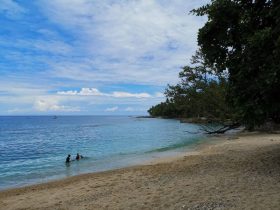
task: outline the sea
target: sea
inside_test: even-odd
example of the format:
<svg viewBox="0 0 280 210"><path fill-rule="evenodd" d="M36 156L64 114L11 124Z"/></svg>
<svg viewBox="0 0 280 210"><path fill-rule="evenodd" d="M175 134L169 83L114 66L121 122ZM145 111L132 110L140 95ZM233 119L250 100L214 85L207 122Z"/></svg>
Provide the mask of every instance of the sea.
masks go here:
<svg viewBox="0 0 280 210"><path fill-rule="evenodd" d="M11 188L20 187L50 181L80 174L103 171L126 167L146 163L157 158L171 156L183 151L192 150L199 143L207 139L204 135L199 132L199 126L194 124L182 123L178 120L150 118L140 118L133 116L2 116L0 119L0 190ZM68 154L71 154L72 161L68 164L64 163ZM81 154L84 158L78 161L74 160L77 153Z"/></svg>

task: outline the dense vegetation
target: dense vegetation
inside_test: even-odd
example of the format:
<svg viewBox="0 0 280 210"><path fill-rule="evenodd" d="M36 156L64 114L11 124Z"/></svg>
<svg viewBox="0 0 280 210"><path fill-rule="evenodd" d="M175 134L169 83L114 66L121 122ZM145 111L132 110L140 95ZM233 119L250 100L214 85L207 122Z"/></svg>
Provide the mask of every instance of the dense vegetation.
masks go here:
<svg viewBox="0 0 280 210"><path fill-rule="evenodd" d="M179 78L182 80L176 85L172 86L168 85L165 93L166 97L166 102L161 103L153 107L149 111L150 115L154 116L171 117L180 117L197 118L204 117L211 120L220 119L225 120L231 118L230 109L225 100L227 86L228 84L227 75L223 73L218 73L208 66L204 61L204 55L198 50L191 60L191 65L183 67L181 72L179 74Z"/></svg>
<svg viewBox="0 0 280 210"><path fill-rule="evenodd" d="M260 125L268 121L280 123L280 0L212 0L211 3L192 11L195 14L201 16L205 15L209 18L204 26L199 30L198 37L198 44L200 48L198 52L193 58L190 66L186 66L180 74L181 82L174 86L167 86L166 93L167 101L151 108L148 112L153 116L186 117L199 116L217 118L221 119L230 118L243 124L250 128Z"/></svg>

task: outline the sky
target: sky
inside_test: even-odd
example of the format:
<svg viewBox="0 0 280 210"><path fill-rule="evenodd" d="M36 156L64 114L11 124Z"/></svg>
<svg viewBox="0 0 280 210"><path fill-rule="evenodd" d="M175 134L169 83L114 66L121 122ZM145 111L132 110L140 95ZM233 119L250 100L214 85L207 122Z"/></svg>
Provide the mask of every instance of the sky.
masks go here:
<svg viewBox="0 0 280 210"><path fill-rule="evenodd" d="M197 48L197 32L204 24L207 19L189 14L190 10L206 4L209 0L120 0L116 1L108 0L0 0L0 115L146 115L149 108L165 100L163 92L168 84L176 84L178 80L178 74L183 66L188 64L190 58Z"/></svg>

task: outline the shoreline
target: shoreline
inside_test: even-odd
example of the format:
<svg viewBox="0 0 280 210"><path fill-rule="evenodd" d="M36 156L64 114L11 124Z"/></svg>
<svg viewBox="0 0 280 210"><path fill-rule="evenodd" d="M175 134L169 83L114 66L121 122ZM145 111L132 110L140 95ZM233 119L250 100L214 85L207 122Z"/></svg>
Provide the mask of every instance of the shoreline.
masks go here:
<svg viewBox="0 0 280 210"><path fill-rule="evenodd" d="M280 168L279 158L280 154L280 134L249 133L240 133L235 135L214 137L211 141L204 142L193 152L189 154L184 152L176 156L156 159L142 164L108 171L84 174L39 184L23 187L4 190L0 191L0 209L99 209L120 209L142 208L151 209L156 208L179 209L200 209L194 206L202 207L210 205L220 207L225 206L225 209L235 209L247 207L258 207L268 205L271 210L280 205L279 195L280 191L280 180L279 176ZM244 195L248 193L249 199Z"/></svg>
<svg viewBox="0 0 280 210"><path fill-rule="evenodd" d="M21 184L13 185L9 187L0 188L0 192L10 190L17 189L34 186L59 181L73 177L89 174L95 174L100 173L133 167L147 165L155 164L163 162L177 159L186 155L185 153L190 154L194 153L198 150L201 145L208 144L206 139L211 139L206 136L202 136L197 140L186 144L182 144L183 146L178 147L161 151L158 151L158 149L146 152L141 154L127 154L120 159L116 160L117 164L111 167L105 168L107 167L100 168L96 170L90 170L73 175L66 176L61 175L53 176L56 178L45 178L39 181L35 182L30 182L25 184Z"/></svg>
<svg viewBox="0 0 280 210"><path fill-rule="evenodd" d="M195 142L184 146L173 149L168 150L161 152L157 152L157 151L145 154L147 155L146 158L144 153L139 156L133 156L133 159L136 159L125 165L110 169L106 169L99 171L86 172L81 174L73 175L65 177L61 177L33 183L26 184L21 186L9 187L2 189L0 189L0 193L12 190L16 190L24 188L35 187L41 185L50 184L54 182L58 182L77 177L77 178L84 175L89 175L100 174L108 172L113 172L119 170L150 165L160 164L163 163L175 161L187 156L198 154L201 152L200 150L210 145L216 144L222 140L214 136L204 136ZM236 134L224 134L221 136L225 137L234 135Z"/></svg>
<svg viewBox="0 0 280 210"><path fill-rule="evenodd" d="M119 170L150 165L158 164L166 162L171 162L171 161L179 159L187 155L197 154L199 149L212 143L209 142L204 140L207 139L212 139L211 141L214 141L213 140L212 137L204 137L196 142L177 148L160 152L154 151L156 152L147 153L145 158L145 153L140 155L133 156L133 161L127 163L127 165L121 166L119 166L115 168L110 169L106 169L99 171L95 171L82 173L80 174L63 177L56 178L34 183L27 184L25 185L12 187L8 187L3 189L0 189L0 193L7 191L20 189L24 188L35 187L41 185L50 184L53 182L58 182L77 177L77 178L81 176L88 175L100 174L108 172L113 172Z"/></svg>

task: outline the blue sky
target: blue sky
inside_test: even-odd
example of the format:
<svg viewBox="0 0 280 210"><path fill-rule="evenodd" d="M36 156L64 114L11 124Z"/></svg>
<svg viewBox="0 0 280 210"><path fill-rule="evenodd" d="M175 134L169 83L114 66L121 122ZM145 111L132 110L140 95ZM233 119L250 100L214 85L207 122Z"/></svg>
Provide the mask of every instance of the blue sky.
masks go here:
<svg viewBox="0 0 280 210"><path fill-rule="evenodd" d="M164 100L163 92L167 84L175 84L178 80L177 76L181 66L186 65L197 47L196 39L197 31L205 22L204 18L189 15L190 10L205 4L207 0L188 1L184 0L83 0L0 0L0 115L34 115L59 114L82 115L90 114L111 115L115 114L128 115L144 115L148 108Z"/></svg>

